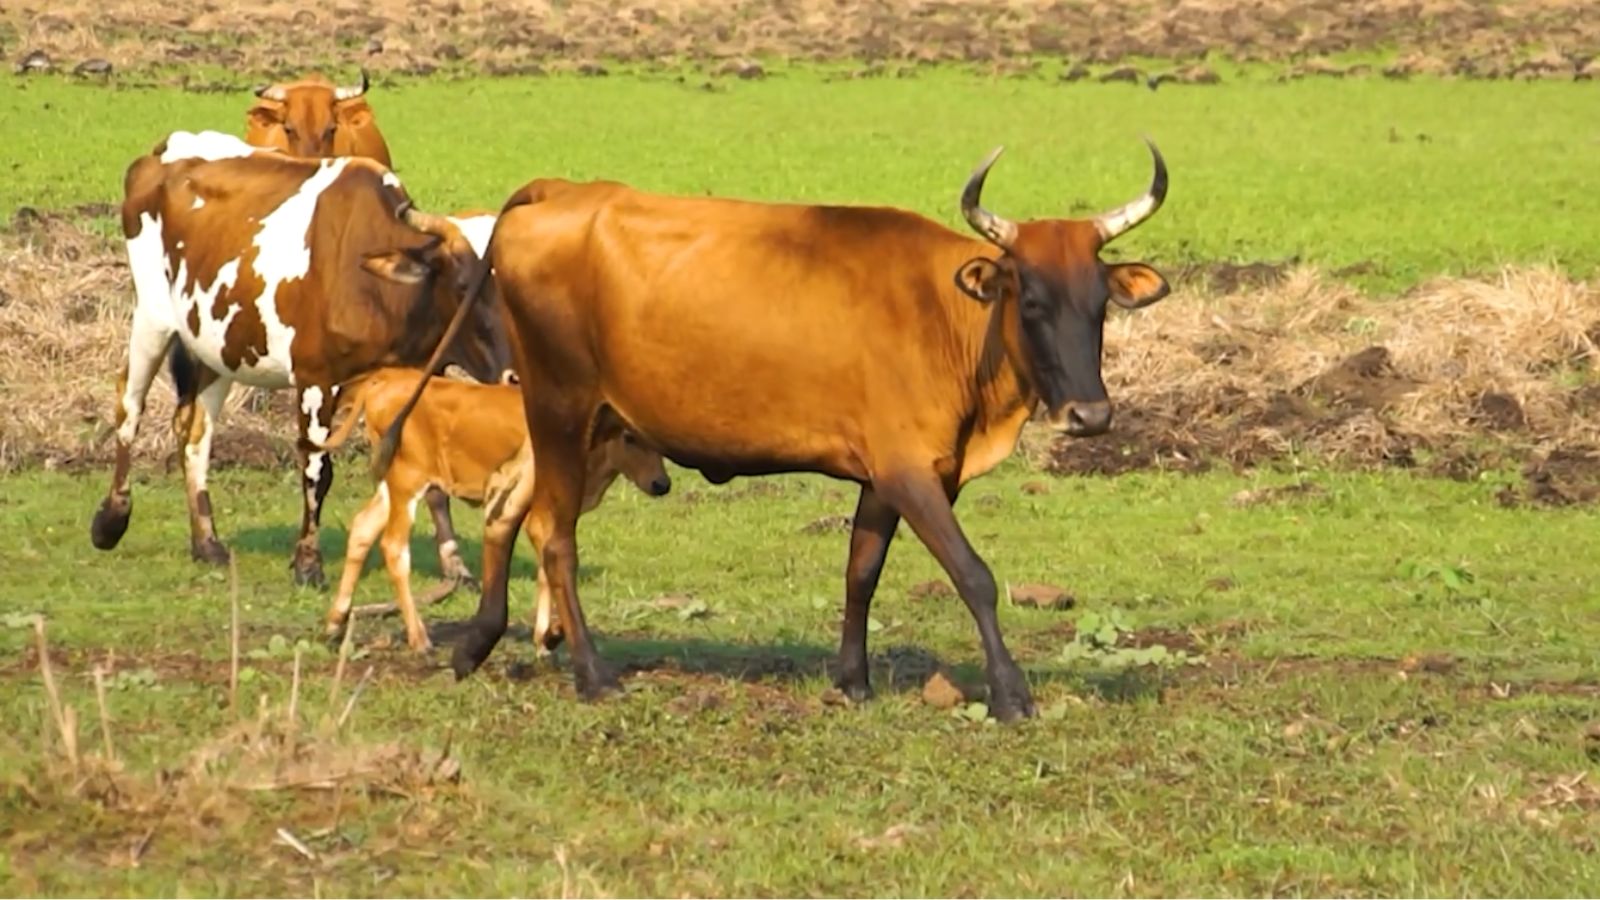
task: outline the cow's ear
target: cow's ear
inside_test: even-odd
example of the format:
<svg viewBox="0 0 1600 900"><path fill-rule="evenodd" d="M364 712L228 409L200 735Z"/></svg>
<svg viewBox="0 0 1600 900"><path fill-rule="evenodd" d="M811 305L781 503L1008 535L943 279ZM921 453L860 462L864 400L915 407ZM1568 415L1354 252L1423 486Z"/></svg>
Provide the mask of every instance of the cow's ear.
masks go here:
<svg viewBox="0 0 1600 900"><path fill-rule="evenodd" d="M335 105L335 117L340 126L355 129L363 128L369 126L373 120L373 115L370 107L364 102L353 100Z"/></svg>
<svg viewBox="0 0 1600 900"><path fill-rule="evenodd" d="M369 254L362 259L361 267L369 273L396 283L414 285L424 283L434 273L433 255L427 252L409 249L399 249Z"/></svg>
<svg viewBox="0 0 1600 900"><path fill-rule="evenodd" d="M1007 271L995 260L982 257L977 257L966 262L955 272L954 281L957 287L973 299L986 303L1000 299L1003 295L1007 281Z"/></svg>
<svg viewBox="0 0 1600 900"><path fill-rule="evenodd" d="M263 128L270 128L282 124L283 109L277 104L257 103L247 112L247 123Z"/></svg>
<svg viewBox="0 0 1600 900"><path fill-rule="evenodd" d="M1159 301L1169 293L1170 287L1165 278L1156 269L1141 263L1120 263L1107 265L1107 279L1111 299L1124 309L1139 309Z"/></svg>

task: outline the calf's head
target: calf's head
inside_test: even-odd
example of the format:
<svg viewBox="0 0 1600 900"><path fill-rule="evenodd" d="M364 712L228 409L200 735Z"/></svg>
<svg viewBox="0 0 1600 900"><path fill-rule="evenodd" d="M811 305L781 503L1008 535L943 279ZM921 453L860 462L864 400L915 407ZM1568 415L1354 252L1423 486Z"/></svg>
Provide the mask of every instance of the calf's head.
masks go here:
<svg viewBox="0 0 1600 900"><path fill-rule="evenodd" d="M276 148L290 155L312 158L355 155L357 132L376 130L373 113L364 98L369 85L367 74L363 69L359 85L335 86L319 77L289 84L264 85L256 89L257 101L247 113L246 142L256 146ZM391 165L385 148L381 164Z"/></svg>
<svg viewBox="0 0 1600 900"><path fill-rule="evenodd" d="M970 227L1000 251L998 257L978 257L962 265L955 275L956 286L976 300L1014 304L1017 343L1049 423L1057 430L1073 436L1092 436L1109 431L1113 412L1101 375L1103 324L1109 302L1132 310L1155 303L1170 290L1162 274L1142 263L1106 263L1098 257L1103 246L1151 217L1164 201L1168 183L1165 162L1154 144L1147 141L1155 163L1151 187L1138 199L1087 220L1050 219L1016 223L988 211L979 204L985 178L1003 148L996 148L972 174L962 193L962 212Z"/></svg>
<svg viewBox="0 0 1600 900"><path fill-rule="evenodd" d="M487 279L492 289L493 278L486 270L489 264L478 256L458 227L444 217L423 212L404 201L396 217L413 232L400 247L364 255L362 269L390 282L411 287L416 293L411 299L401 341L402 364L418 365L442 343L446 345L438 370L457 364L478 382L493 384L511 378L509 345L494 303L473 303L464 322L455 321L458 310L478 280ZM458 339L453 332L458 327L465 331Z"/></svg>
<svg viewBox="0 0 1600 900"><path fill-rule="evenodd" d="M590 464L608 472L619 472L643 492L654 497L662 497L671 491L671 479L665 469L664 460L661 454L641 443L632 432L623 429L616 435L605 440L595 451L596 458Z"/></svg>

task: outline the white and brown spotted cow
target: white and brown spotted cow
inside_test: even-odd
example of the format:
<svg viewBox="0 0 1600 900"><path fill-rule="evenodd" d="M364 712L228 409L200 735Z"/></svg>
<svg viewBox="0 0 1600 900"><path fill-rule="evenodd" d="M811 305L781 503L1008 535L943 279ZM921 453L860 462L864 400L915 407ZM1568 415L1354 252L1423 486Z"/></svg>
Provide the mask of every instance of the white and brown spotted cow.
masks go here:
<svg viewBox="0 0 1600 900"><path fill-rule="evenodd" d="M136 295L127 364L119 383L116 417L117 460L110 490L92 522L93 545L111 550L125 533L131 513L129 458L150 384L175 337L185 352L172 354L180 396L198 396L198 410L188 418L182 456L190 514L192 556L212 564L226 562L229 553L216 536L206 483L211 443L231 383L296 392L305 515L292 566L298 583L324 583L317 535L322 501L332 482L332 464L321 446L333 417L337 385L378 366L421 364L439 343L464 290L486 265L467 228L415 209L396 175L366 158L302 159L255 147L218 132L175 133L128 168L121 216ZM454 361L479 380L499 380L509 353L489 304L474 311Z"/></svg>

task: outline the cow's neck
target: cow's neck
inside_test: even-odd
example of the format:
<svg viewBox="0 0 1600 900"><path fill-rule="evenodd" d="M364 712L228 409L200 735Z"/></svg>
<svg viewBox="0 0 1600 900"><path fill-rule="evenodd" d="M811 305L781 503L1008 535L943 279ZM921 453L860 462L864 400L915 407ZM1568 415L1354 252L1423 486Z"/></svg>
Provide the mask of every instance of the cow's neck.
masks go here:
<svg viewBox="0 0 1600 900"><path fill-rule="evenodd" d="M964 440L960 481L964 483L991 470L1012 454L1020 437L1021 432L1038 402L1017 335L1020 324L1014 299L1006 298L983 308L971 326L980 337L974 348L973 368L975 373L972 424Z"/></svg>

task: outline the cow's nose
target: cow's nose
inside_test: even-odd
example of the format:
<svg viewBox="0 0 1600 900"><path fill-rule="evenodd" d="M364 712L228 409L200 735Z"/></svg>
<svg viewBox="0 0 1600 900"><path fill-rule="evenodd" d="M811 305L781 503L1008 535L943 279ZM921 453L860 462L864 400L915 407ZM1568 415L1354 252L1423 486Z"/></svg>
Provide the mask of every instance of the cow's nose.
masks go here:
<svg viewBox="0 0 1600 900"><path fill-rule="evenodd" d="M1087 437L1103 434L1110 429L1112 418L1112 406L1107 400L1083 403L1069 403L1065 418L1065 432L1075 437Z"/></svg>
<svg viewBox="0 0 1600 900"><path fill-rule="evenodd" d="M651 496L659 497L664 496L670 492L671 488L671 480L669 476L663 476L652 481L649 488Z"/></svg>

